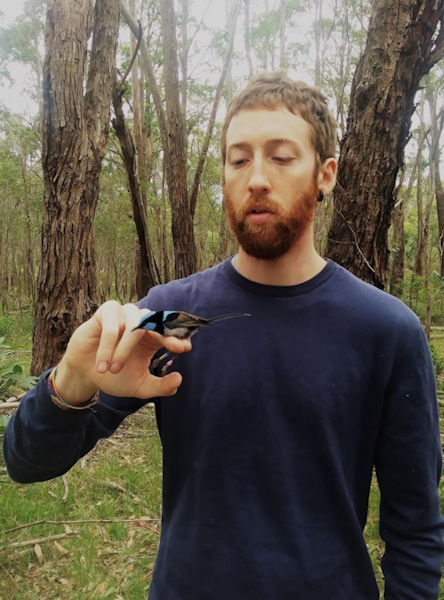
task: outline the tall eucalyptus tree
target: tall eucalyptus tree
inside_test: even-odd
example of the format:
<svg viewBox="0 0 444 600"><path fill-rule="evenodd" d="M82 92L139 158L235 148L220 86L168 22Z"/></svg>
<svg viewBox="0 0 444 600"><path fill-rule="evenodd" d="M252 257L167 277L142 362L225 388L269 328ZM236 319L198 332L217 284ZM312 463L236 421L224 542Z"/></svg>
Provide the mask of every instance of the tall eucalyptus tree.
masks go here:
<svg viewBox="0 0 444 600"><path fill-rule="evenodd" d="M43 70L43 118L42 159L45 189L42 235L42 255L39 273L33 344L32 372L37 374L58 361L63 353L72 332L78 325L93 314L97 306L97 281L93 226L99 191L99 179L109 126L110 106L115 80L115 62L119 23L119 0L97 0L94 4L89 0L53 0L48 9L45 35L46 53ZM88 53L88 43L92 32L91 48Z"/></svg>

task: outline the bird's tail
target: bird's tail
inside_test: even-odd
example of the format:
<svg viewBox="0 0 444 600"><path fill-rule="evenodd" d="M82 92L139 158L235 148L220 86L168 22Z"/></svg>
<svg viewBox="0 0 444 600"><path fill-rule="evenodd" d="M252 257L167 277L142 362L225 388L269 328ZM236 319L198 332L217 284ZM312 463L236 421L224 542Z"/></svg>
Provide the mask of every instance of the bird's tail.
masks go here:
<svg viewBox="0 0 444 600"><path fill-rule="evenodd" d="M209 323L211 323L222 320L231 318L242 317L248 317L252 315L248 313L229 313L231 314L227 314L214 317L207 319Z"/></svg>

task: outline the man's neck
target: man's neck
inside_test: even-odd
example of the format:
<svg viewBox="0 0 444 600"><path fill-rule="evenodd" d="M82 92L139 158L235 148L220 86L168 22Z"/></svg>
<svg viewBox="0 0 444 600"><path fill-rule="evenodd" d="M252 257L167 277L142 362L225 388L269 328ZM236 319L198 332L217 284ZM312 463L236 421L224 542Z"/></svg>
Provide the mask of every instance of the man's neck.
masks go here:
<svg viewBox="0 0 444 600"><path fill-rule="evenodd" d="M301 246L292 248L288 253L278 259L268 260L257 259L250 256L240 247L239 252L234 259L234 266L242 276L254 282L266 285L283 286L288 286L300 284L311 279L325 268L326 262L316 251L312 243Z"/></svg>

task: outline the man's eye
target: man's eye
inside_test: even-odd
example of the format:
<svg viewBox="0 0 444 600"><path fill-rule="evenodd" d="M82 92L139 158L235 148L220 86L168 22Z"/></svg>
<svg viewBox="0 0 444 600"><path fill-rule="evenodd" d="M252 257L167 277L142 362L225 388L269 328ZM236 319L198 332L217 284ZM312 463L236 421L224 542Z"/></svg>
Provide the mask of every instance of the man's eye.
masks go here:
<svg viewBox="0 0 444 600"><path fill-rule="evenodd" d="M277 162L284 163L288 163L292 161L293 160L292 157L288 157L276 156L272 158Z"/></svg>
<svg viewBox="0 0 444 600"><path fill-rule="evenodd" d="M232 165L237 166L244 164L246 161L246 159L237 159L232 161Z"/></svg>

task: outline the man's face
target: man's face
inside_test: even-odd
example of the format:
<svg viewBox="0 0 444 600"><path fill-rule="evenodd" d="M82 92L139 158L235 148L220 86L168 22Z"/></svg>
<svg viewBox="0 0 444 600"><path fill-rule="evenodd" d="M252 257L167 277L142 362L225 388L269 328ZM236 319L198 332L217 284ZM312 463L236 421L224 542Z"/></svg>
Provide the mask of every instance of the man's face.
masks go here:
<svg viewBox="0 0 444 600"><path fill-rule="evenodd" d="M284 107L278 110L259 108L242 110L233 117L227 131L227 155L224 170L225 175L224 198L229 221L239 243L246 253L256 258L268 260L278 258L294 247L310 227L313 220L318 192L315 175L317 170L316 157L310 134L310 126L301 116L293 114Z"/></svg>

